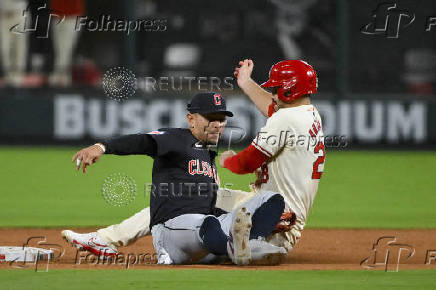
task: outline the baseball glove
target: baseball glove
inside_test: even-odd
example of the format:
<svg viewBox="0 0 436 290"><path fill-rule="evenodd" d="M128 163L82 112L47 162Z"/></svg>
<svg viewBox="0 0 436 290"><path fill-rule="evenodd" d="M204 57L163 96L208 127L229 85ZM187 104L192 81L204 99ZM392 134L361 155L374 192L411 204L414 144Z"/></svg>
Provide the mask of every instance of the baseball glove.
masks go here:
<svg viewBox="0 0 436 290"><path fill-rule="evenodd" d="M282 213L281 217L276 227L273 231L273 233L277 233L290 231L293 225L295 225L296 221L296 215L294 212L290 211Z"/></svg>

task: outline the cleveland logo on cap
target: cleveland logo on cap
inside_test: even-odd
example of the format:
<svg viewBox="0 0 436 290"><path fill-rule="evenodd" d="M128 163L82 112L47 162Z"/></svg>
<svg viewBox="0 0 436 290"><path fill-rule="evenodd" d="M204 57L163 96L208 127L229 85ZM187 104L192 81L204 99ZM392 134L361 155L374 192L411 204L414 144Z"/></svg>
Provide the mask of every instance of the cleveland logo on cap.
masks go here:
<svg viewBox="0 0 436 290"><path fill-rule="evenodd" d="M219 94L214 94L213 97L214 97L214 101L215 105L221 105L221 95Z"/></svg>

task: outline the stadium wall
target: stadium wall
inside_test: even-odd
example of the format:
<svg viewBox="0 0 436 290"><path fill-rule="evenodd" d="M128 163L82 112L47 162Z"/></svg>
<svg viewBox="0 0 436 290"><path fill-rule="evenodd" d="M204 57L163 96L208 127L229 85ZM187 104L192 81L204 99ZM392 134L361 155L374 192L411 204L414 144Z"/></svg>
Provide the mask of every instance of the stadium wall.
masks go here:
<svg viewBox="0 0 436 290"><path fill-rule="evenodd" d="M182 96L175 98L162 97L134 99L130 99L120 103L101 97L78 92L74 93L65 93L59 92L50 97L21 96L12 96L0 98L0 143L32 145L41 144L84 144L112 136L150 131L165 127L187 127L185 119L187 98ZM360 96L355 98L337 100L319 97L313 101L322 115L325 135L340 138L348 144L337 146L386 146L393 147L416 146L436 146L436 130L433 125L436 120L436 101L387 97L377 98ZM249 100L241 95L230 95L228 99L228 107L235 113L235 117L229 119L227 136L232 133L232 142L245 144L253 139L265 122L265 118L260 114Z"/></svg>

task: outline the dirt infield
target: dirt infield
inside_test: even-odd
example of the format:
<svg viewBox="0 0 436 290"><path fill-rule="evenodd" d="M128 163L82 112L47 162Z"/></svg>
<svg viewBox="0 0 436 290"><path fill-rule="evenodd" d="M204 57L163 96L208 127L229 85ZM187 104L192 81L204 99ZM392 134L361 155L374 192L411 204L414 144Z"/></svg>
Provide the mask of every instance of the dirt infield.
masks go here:
<svg viewBox="0 0 436 290"><path fill-rule="evenodd" d="M331 269L352 270L373 269L393 271L404 269L436 269L436 230L342 230L334 229L328 230L306 229L299 243L290 253L288 258L280 266L249 266L243 268L250 269L309 270L326 270ZM239 267L231 265L198 265L176 266L157 266L150 235L141 239L131 246L120 248L121 255L115 260L100 260L94 256L85 252L78 251L63 240L60 235L60 229L32 229L0 229L0 246L23 246L26 242L28 246L35 246L55 249L55 255L60 257L54 261L50 262L49 268L106 269L118 269L133 268L137 269L178 268L206 268L239 269ZM34 263L14 263L0 262L0 269L13 268L29 268L34 267ZM77 232L88 232L96 229L81 229ZM44 260L38 263L46 263Z"/></svg>

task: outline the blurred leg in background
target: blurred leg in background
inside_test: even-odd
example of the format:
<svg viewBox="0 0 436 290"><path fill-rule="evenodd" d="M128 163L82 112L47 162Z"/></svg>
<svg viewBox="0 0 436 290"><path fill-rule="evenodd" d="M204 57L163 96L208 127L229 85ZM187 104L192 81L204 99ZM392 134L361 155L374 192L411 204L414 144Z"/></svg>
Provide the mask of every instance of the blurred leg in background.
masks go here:
<svg viewBox="0 0 436 290"><path fill-rule="evenodd" d="M84 5L83 0L51 0L51 12L64 17L65 14L65 19L60 23L56 25L56 23L52 26L54 55L54 68L52 73L49 77L49 84L52 86L58 86L63 87L70 86L72 82L72 78L71 74L74 48L76 47L80 32L75 30L76 20L77 16L84 14Z"/></svg>
<svg viewBox="0 0 436 290"><path fill-rule="evenodd" d="M26 65L28 41L28 37L26 33L24 33L24 21L23 12L26 8L27 2L20 0L1 0L0 5L0 32L1 58L2 70L4 74L4 81L5 85L9 85L17 87L21 85L23 77L25 73ZM23 33L11 32L9 29L18 24L15 31L19 31Z"/></svg>
<svg viewBox="0 0 436 290"><path fill-rule="evenodd" d="M307 9L311 6L315 4L318 0L272 0L271 2L276 6L277 10L276 26L278 31L277 35L278 43L282 50L285 59L299 59L303 57L303 53L296 39L303 30L307 22Z"/></svg>

